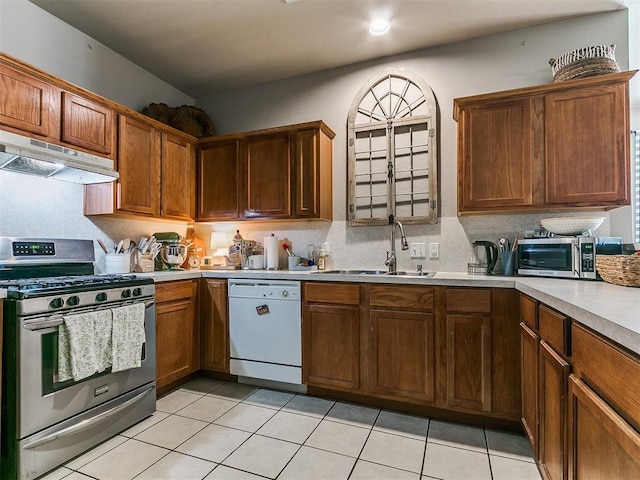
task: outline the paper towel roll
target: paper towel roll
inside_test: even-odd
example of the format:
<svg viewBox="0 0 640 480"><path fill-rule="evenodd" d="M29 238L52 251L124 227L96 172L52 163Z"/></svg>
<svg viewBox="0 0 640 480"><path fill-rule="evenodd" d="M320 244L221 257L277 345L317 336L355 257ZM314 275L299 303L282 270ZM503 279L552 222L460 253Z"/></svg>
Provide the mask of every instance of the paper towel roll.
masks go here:
<svg viewBox="0 0 640 480"><path fill-rule="evenodd" d="M273 235L264 238L265 258L265 267L268 269L278 269L278 238Z"/></svg>

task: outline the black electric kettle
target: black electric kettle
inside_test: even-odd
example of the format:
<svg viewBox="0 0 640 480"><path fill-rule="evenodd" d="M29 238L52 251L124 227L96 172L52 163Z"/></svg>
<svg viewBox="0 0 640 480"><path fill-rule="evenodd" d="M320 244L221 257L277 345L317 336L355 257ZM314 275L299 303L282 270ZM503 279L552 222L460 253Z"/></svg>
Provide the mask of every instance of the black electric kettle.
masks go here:
<svg viewBox="0 0 640 480"><path fill-rule="evenodd" d="M476 264L486 264L486 274L491 275L498 259L498 248L496 244L490 241L479 240L472 243L473 253Z"/></svg>

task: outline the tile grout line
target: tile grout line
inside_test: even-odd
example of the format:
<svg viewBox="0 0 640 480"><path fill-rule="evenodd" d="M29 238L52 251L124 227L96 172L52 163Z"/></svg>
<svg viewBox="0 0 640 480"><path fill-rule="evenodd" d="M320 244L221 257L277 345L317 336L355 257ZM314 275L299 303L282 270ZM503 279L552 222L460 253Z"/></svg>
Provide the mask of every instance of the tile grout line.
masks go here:
<svg viewBox="0 0 640 480"><path fill-rule="evenodd" d="M421 466L419 477L421 480L424 474L424 471L426 459L426 452L429 439L429 434L431 427L431 418L429 418L428 421L427 430L425 438L425 442L422 461Z"/></svg>
<svg viewBox="0 0 640 480"><path fill-rule="evenodd" d="M347 477L348 480L352 475L354 471L362 453L373 431L373 428L375 424L380 416L382 409L378 409L378 412L372 424L366 439L361 448L356 458L352 468Z"/></svg>
<svg viewBox="0 0 640 480"><path fill-rule="evenodd" d="M336 401L332 401L333 403L327 411L322 417L318 423L309 434L302 443L298 449L285 465L275 478L277 479L284 471L291 462L295 456L299 453L303 446L307 446L309 448L315 448L305 445L306 441L310 438L319 426L326 418L326 417L331 410L336 404ZM282 406L280 411L295 398L299 395L296 395L290 399L286 404ZM312 418L319 418L317 417L313 417L309 416ZM290 413L289 411L285 413Z"/></svg>
<svg viewBox="0 0 640 480"><path fill-rule="evenodd" d="M491 457L489 451L488 439L487 437L486 430L487 429L483 428L483 436L485 441L485 445L489 467L489 471L491 480L493 480L494 476L493 475L493 470L491 462Z"/></svg>

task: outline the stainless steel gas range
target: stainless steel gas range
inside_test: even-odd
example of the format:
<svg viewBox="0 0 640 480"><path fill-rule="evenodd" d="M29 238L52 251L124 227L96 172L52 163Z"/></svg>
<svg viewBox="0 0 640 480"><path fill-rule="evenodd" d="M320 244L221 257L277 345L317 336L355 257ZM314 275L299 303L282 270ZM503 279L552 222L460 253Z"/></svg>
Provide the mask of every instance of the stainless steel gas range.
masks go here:
<svg viewBox="0 0 640 480"><path fill-rule="evenodd" d="M155 410L155 288L152 279L126 275L94 275L94 248L91 240L0 238L0 286L9 289L4 304L2 399L0 449L0 478L34 479L152 414ZM97 351L110 353L117 342L120 349L105 361L104 356L95 368L88 361ZM138 322L137 340L128 344L120 338L131 339L133 330L126 331ZM121 357L123 347L130 366L115 359ZM117 328L125 332L116 339Z"/></svg>

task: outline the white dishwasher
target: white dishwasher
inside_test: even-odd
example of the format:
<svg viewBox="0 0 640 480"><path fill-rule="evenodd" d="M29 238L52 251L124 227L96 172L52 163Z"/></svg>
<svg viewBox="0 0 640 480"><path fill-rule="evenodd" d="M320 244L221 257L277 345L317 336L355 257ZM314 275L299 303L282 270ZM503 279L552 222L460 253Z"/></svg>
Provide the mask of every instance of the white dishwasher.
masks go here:
<svg viewBox="0 0 640 480"><path fill-rule="evenodd" d="M239 376L295 384L302 384L301 337L301 292L300 281L252 280L230 279L228 283L230 352L230 373Z"/></svg>

